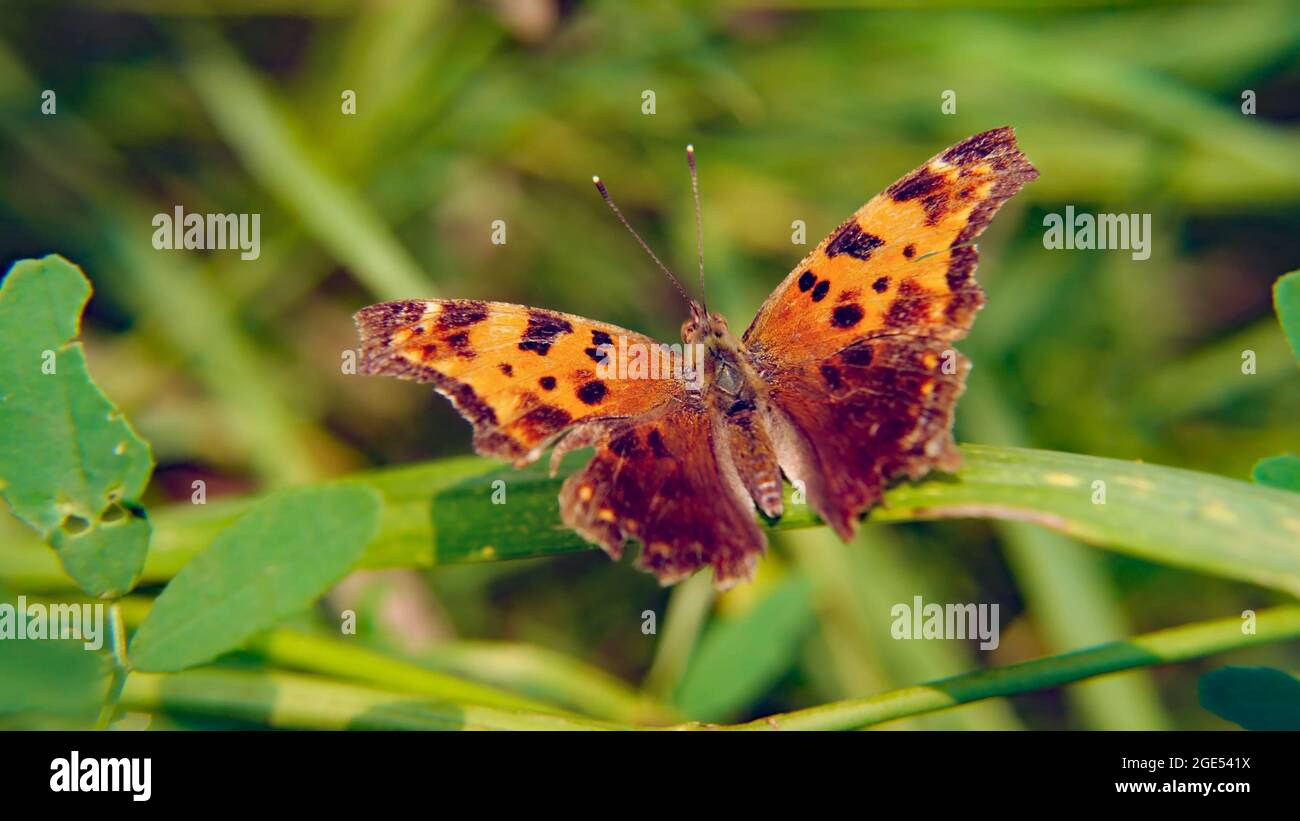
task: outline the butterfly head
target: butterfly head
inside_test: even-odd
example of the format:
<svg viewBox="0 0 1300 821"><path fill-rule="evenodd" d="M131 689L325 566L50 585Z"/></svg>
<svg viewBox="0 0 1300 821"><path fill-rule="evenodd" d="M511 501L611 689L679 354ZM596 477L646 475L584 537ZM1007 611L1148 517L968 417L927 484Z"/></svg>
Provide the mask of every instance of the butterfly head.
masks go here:
<svg viewBox="0 0 1300 821"><path fill-rule="evenodd" d="M731 332L725 319L721 314L715 312L711 313L698 303L691 301L691 317L683 323L681 331L683 342L687 344L701 344L711 348L737 348L738 344Z"/></svg>

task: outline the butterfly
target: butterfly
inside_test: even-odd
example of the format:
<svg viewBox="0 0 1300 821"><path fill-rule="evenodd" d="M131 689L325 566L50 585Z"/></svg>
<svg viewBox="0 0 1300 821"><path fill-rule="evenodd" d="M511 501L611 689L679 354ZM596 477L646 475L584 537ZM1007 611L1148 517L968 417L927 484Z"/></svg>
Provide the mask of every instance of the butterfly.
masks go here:
<svg viewBox="0 0 1300 821"><path fill-rule="evenodd" d="M636 332L570 314L512 304L474 300L401 300L364 307L355 317L361 338L360 371L433 383L470 423L476 452L526 466L552 446L552 473L564 452L593 447L592 460L564 481L558 500L562 522L617 560L630 539L641 543L637 564L667 585L709 566L720 590L751 577L767 543L754 510L773 520L783 514L782 476L804 490L808 505L846 541L894 478L919 479L932 469L953 472L961 463L951 435L954 408L971 363L951 347L967 333L985 297L973 277L978 255L973 242L1005 201L1039 175L1018 147L1012 129L1004 127L977 134L946 149L866 203L805 257L764 302L750 326L739 336L704 304L698 185L693 149L688 148L700 251L701 302L693 300L622 216L599 178L593 178L604 199L689 302L690 315L682 326L681 357L656 370L646 354L669 349Z"/></svg>

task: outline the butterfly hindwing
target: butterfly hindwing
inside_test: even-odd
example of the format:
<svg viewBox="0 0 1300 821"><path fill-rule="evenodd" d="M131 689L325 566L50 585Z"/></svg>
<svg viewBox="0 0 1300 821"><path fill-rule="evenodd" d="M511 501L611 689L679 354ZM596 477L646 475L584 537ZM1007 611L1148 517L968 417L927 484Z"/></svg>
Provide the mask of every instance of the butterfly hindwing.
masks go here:
<svg viewBox="0 0 1300 821"><path fill-rule="evenodd" d="M636 565L655 574L664 585L674 582L707 565L713 568L715 585L723 589L750 577L767 541L757 524L752 503L727 459L720 457L717 428L697 396L687 395L641 418L602 425L595 442L596 455L586 467L565 480L560 499L563 522L616 558L620 557L625 539L636 538L643 546Z"/></svg>
<svg viewBox="0 0 1300 821"><path fill-rule="evenodd" d="M955 402L963 390L969 362L940 339L907 335L886 335L859 342L822 361L801 363L783 371L770 385L769 400L797 432L798 451L786 471L805 482L809 504L846 541L853 536L859 514L877 503L888 480L900 474L918 479L932 468L954 471L961 463L950 433Z"/></svg>

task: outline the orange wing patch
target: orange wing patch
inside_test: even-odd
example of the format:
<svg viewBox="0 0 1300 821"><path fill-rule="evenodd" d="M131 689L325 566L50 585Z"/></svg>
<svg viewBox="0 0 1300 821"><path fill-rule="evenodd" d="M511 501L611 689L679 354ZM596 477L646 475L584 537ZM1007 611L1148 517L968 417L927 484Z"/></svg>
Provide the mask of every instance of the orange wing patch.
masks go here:
<svg viewBox="0 0 1300 821"><path fill-rule="evenodd" d="M518 466L534 461L549 444L576 424L597 419L636 416L660 406L681 390L680 383L667 379L603 379L600 374L617 374L618 360L635 345L654 346L653 340L624 329L568 314L503 303L468 300L406 300L371 305L355 315L362 341L361 370L365 373L390 375L433 383L474 427L474 447L480 454L510 460Z"/></svg>
<svg viewBox="0 0 1300 821"><path fill-rule="evenodd" d="M978 253L968 244L985 228L1002 203L1038 174L1019 150L1010 127L978 134L947 149L870 200L807 256L765 302L743 338L760 360L766 353L789 364L827 358L856 340L875 335L902 333L951 340L964 336L983 301L983 293L972 277Z"/></svg>

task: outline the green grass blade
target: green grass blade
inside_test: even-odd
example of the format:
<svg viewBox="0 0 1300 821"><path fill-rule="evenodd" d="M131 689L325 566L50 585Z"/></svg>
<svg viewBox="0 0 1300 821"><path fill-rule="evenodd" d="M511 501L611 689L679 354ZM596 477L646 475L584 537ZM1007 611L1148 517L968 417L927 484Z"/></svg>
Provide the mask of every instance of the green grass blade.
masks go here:
<svg viewBox="0 0 1300 821"><path fill-rule="evenodd" d="M181 38L186 56L184 67L196 93L219 130L246 163L252 174L301 219L303 224L325 247L330 249L377 298L388 299L431 296L434 286L377 214L366 205L363 198L333 178L312 159L305 142L297 138L286 113L277 106L262 85L228 46L208 31L187 28ZM338 106L337 97L330 104Z"/></svg>
<svg viewBox="0 0 1300 821"><path fill-rule="evenodd" d="M793 576L776 583L751 610L736 618L715 620L702 638L673 699L685 716L698 721L724 721L761 696L794 664L802 637L815 622L810 585L803 577Z"/></svg>
<svg viewBox="0 0 1300 821"><path fill-rule="evenodd" d="M1300 592L1300 500L1277 490L1186 470L1074 454L965 444L963 466L955 476L937 475L915 484L904 483L887 492L884 505L872 511L869 521L900 521L963 517L980 517L1031 521L1093 544L1149 560ZM586 548L584 542L560 525L556 503L561 478L550 478L540 465L521 471L500 471L474 476L435 495L432 513L439 563L542 555ZM787 512L776 528L808 527L818 523L809 508L786 498ZM506 504L493 504L492 493L495 482L505 482ZM1105 482L1105 504L1094 504L1094 482Z"/></svg>
<svg viewBox="0 0 1300 821"><path fill-rule="evenodd" d="M220 715L287 729L454 730L586 730L609 729L618 726L595 721L477 705L417 698L409 694L334 682L301 675L202 669L171 675L132 673L123 689L121 703L128 710Z"/></svg>
<svg viewBox="0 0 1300 821"><path fill-rule="evenodd" d="M1145 666L1184 661L1242 647L1300 638L1300 606L1286 606L1258 612L1257 633L1243 632L1241 618L1234 617L1185 625L1070 653L1024 662L888 692L867 698L843 701L757 720L737 727L743 729L845 730L861 728L993 697L1008 696L1052 688L1093 677Z"/></svg>

